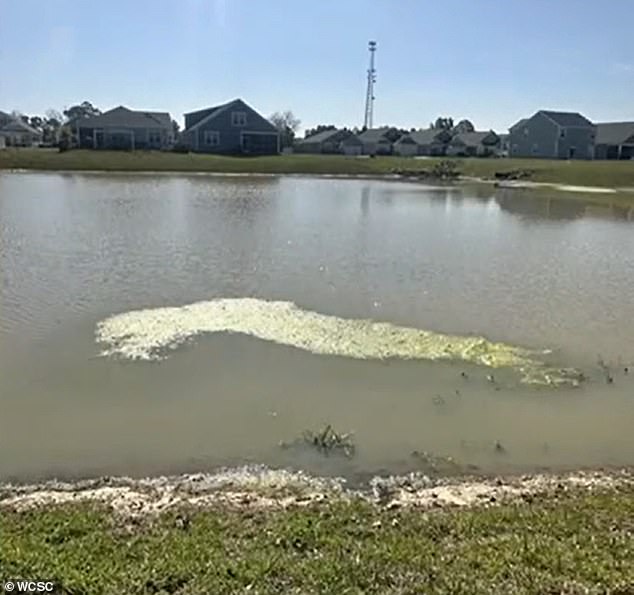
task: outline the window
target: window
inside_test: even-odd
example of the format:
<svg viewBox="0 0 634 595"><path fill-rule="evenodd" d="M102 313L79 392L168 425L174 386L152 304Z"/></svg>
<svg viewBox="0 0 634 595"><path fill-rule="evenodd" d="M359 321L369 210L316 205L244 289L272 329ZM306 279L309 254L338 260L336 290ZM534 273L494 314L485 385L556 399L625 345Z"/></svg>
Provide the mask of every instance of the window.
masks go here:
<svg viewBox="0 0 634 595"><path fill-rule="evenodd" d="M532 145L531 152L533 155L538 154L539 150L538 144L536 143L535 143Z"/></svg>
<svg viewBox="0 0 634 595"><path fill-rule="evenodd" d="M204 135L203 139L205 145L210 146L218 146L220 143L220 135L218 131L210 130L204 130Z"/></svg>
<svg viewBox="0 0 634 595"><path fill-rule="evenodd" d="M524 127L523 129L523 133L525 137L527 137L529 133L529 131L528 127Z"/></svg>
<svg viewBox="0 0 634 595"><path fill-rule="evenodd" d="M560 131L560 138L565 138L566 136L566 129L564 128L563 127Z"/></svg>
<svg viewBox="0 0 634 595"><path fill-rule="evenodd" d="M162 142L161 133L160 131L150 131L149 134L148 140L150 145L161 145Z"/></svg>
<svg viewBox="0 0 634 595"><path fill-rule="evenodd" d="M231 120L232 126L245 126L247 118L246 117L246 113L244 112L232 112L231 115Z"/></svg>

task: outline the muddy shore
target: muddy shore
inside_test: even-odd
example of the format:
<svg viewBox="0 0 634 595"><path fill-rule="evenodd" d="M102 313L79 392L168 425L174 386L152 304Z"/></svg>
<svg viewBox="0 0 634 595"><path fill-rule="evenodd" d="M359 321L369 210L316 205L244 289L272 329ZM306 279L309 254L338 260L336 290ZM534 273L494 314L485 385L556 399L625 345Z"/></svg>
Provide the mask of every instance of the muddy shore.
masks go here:
<svg viewBox="0 0 634 595"><path fill-rule="evenodd" d="M471 507L484 504L492 505L546 496L568 490L604 490L634 486L634 470L630 468L491 477L474 476L434 478L418 473L397 476L375 477L364 486L349 488L344 479L315 477L302 473L255 466L221 471L213 474L190 474L137 479L126 477L104 477L73 482L51 481L35 484L0 484L0 508L22 511L37 507L74 503L99 503L107 506L115 513L132 516L161 513L182 506L204 508L229 505L241 509L277 509L326 502L349 502L357 500L383 507L417 507L425 509L451 507Z"/></svg>

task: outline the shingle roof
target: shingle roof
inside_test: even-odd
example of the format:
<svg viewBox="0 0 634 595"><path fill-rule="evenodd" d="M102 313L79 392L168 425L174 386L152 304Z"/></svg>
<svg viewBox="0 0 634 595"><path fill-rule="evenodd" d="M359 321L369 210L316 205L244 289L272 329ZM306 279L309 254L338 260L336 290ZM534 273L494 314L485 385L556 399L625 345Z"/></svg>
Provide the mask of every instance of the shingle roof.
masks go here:
<svg viewBox="0 0 634 595"><path fill-rule="evenodd" d="M185 130L191 130L196 128L204 121L206 121L212 117L214 117L229 107L236 103L240 101L237 97L236 99L230 101L223 104L190 112L184 114L185 118L195 115L204 114L204 116L193 125Z"/></svg>
<svg viewBox="0 0 634 595"><path fill-rule="evenodd" d="M370 142L375 142L384 141L389 142L389 140L384 137L385 133L391 129L388 126L379 128L369 129L359 134L358 137L363 143Z"/></svg>
<svg viewBox="0 0 634 595"><path fill-rule="evenodd" d="M442 136L446 131L439 129L425 129L411 132L405 135L398 140L397 143L401 142L405 142L408 138L413 140L416 144L421 145L427 145L432 143L437 140L437 137Z"/></svg>
<svg viewBox="0 0 634 595"><path fill-rule="evenodd" d="M277 133L278 131L270 121L263 117L250 106L240 98L238 98L221 105L192 112L186 113L185 117L201 113L202 112L207 112L207 114L194 124L182 132L186 133L196 129L209 121L236 104L243 106L253 111L265 121L269 124L271 131Z"/></svg>
<svg viewBox="0 0 634 595"><path fill-rule="evenodd" d="M79 120L79 125L83 128L90 128L113 127L132 128L137 127L141 128L162 127L171 127L171 119L169 114L165 112L148 112L131 110L123 106L120 106L99 115Z"/></svg>
<svg viewBox="0 0 634 595"><path fill-rule="evenodd" d="M35 135L41 135L41 132L32 127L21 120L16 119L12 118L10 121L0 128L0 132L13 132L22 133L26 132Z"/></svg>
<svg viewBox="0 0 634 595"><path fill-rule="evenodd" d="M452 142L457 139L461 142L466 146L471 146L476 147L480 145L488 137L494 134L496 134L491 131L474 131L472 132L460 133L455 136Z"/></svg>
<svg viewBox="0 0 634 595"><path fill-rule="evenodd" d="M613 122L609 123L597 123L596 128L597 132L595 142L596 144L619 145L627 142L634 143L634 122Z"/></svg>
<svg viewBox="0 0 634 595"><path fill-rule="evenodd" d="M540 110L540 113L546 116L562 127L592 127L593 123L578 112L564 112L544 110Z"/></svg>
<svg viewBox="0 0 634 595"><path fill-rule="evenodd" d="M509 130L511 131L515 129L516 128L520 127L525 124L528 120L528 118L524 118L522 119L521 119L510 127Z"/></svg>
<svg viewBox="0 0 634 595"><path fill-rule="evenodd" d="M329 130L322 130L322 131L300 140L299 140L297 144L308 143L321 143L326 141L335 135L340 133L342 131L334 128Z"/></svg>

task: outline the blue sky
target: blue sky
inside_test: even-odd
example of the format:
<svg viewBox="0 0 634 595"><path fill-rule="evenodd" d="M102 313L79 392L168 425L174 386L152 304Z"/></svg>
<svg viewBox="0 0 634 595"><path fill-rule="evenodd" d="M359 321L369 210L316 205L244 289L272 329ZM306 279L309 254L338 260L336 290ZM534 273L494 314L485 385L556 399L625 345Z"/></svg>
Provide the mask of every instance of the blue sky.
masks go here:
<svg viewBox="0 0 634 595"><path fill-rule="evenodd" d="M440 115L471 118L477 128L503 130L520 118L541 108L578 110L596 121L634 119L634 50L631 26L634 22L634 0L372 0L0 0L0 110L19 110L30 115L88 100L104 110L120 104L139 109L168 110L181 124L183 112L241 97L265 115L289 108L302 120L302 128L324 123L353 126L362 125L369 39L378 41L375 123L421 128Z"/></svg>

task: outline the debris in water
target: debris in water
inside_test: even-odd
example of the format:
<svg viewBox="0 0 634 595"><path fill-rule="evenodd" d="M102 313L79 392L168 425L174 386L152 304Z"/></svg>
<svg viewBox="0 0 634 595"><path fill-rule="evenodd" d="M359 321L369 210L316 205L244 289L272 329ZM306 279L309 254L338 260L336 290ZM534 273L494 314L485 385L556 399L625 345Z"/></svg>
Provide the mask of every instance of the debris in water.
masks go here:
<svg viewBox="0 0 634 595"><path fill-rule="evenodd" d="M495 443L494 448L495 452L499 454L505 454L506 452L506 450L499 440L498 439Z"/></svg>

